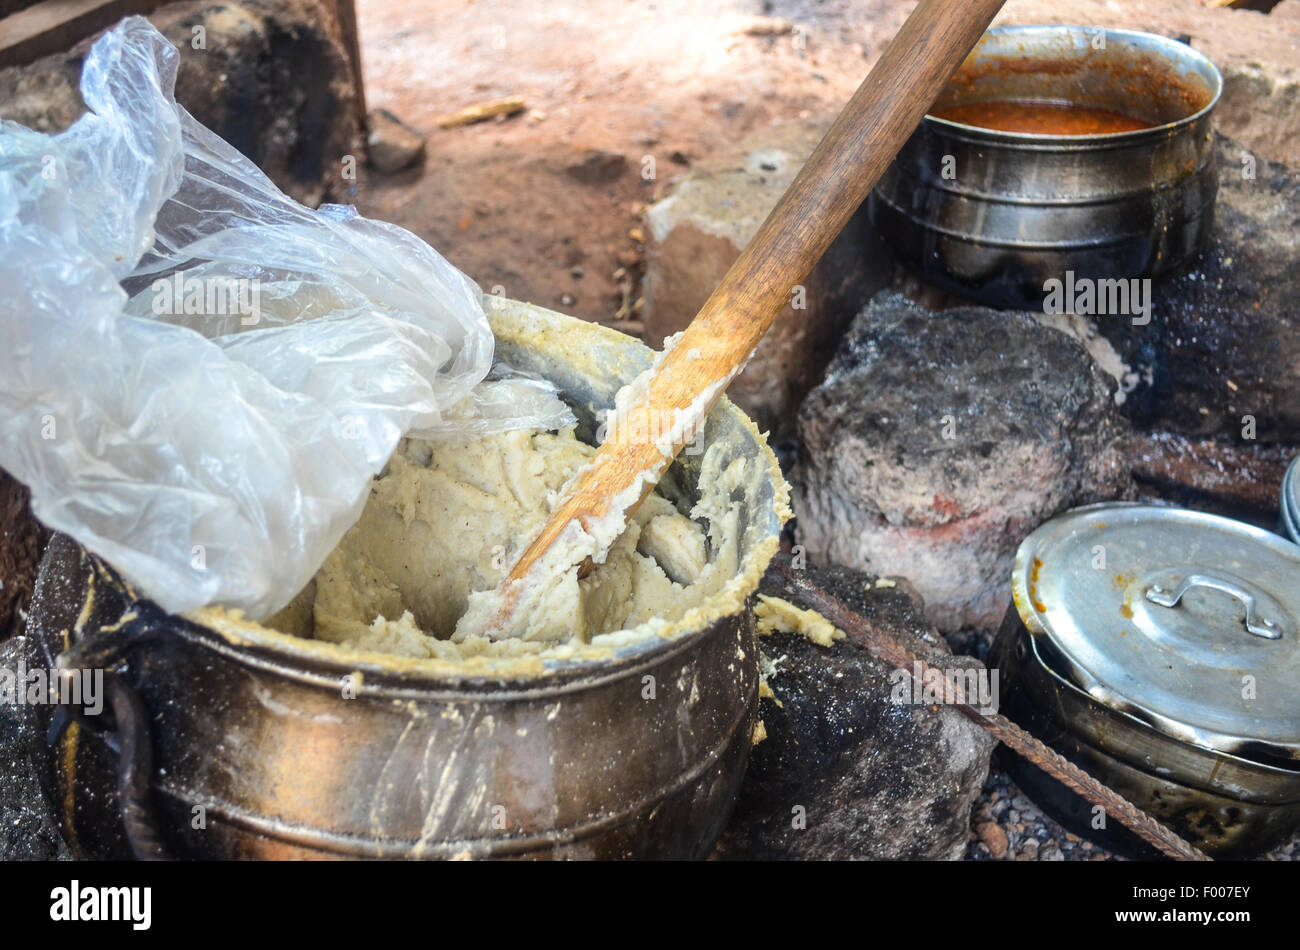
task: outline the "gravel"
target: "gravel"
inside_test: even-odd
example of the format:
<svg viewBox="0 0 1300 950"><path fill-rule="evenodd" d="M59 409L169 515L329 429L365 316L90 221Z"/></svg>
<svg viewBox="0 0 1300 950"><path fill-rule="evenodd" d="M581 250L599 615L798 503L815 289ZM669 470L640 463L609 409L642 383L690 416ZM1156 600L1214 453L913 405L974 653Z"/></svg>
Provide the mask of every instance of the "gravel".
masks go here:
<svg viewBox="0 0 1300 950"><path fill-rule="evenodd" d="M1011 860L1066 861L1093 861L1124 860L1120 856L1068 831L1044 813L1022 793L1004 771L993 769L974 805L968 846L965 859L971 861ZM1300 860L1300 831L1289 841L1258 860L1283 861Z"/></svg>

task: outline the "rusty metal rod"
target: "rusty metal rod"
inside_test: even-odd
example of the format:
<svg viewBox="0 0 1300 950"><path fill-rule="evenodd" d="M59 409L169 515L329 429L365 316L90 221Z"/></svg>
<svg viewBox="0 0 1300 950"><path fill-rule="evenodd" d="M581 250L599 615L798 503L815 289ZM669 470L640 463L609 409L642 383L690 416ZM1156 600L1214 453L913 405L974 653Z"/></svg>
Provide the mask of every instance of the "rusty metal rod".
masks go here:
<svg viewBox="0 0 1300 950"><path fill-rule="evenodd" d="M1162 853L1176 860L1207 861L1212 860L1193 845L1001 714L985 712L977 705L968 702L960 685L943 676L946 701L997 739L1073 791L1117 818L1123 825ZM876 630L874 625L797 570L785 559L779 556L772 563L772 569L811 607L867 649L874 657L914 678L918 668L923 678L932 667L905 647Z"/></svg>

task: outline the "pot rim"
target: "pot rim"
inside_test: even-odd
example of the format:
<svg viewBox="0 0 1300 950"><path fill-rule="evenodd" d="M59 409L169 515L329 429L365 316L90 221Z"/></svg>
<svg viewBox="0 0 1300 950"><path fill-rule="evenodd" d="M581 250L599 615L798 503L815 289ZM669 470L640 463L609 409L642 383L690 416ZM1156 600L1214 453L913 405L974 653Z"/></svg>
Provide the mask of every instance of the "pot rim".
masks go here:
<svg viewBox="0 0 1300 950"><path fill-rule="evenodd" d="M719 623L742 612L778 547L781 527L791 516L788 488L774 453L751 419L723 395L710 413L732 414L761 447L759 458L766 463L764 475L774 486L769 530L742 559L738 571L717 594L658 631L632 636L639 628L606 634L604 643L558 645L546 654L511 657L476 657L460 660L404 657L354 649L326 641L301 638L274 630L219 607L203 607L178 615L192 635L257 664L272 658L282 674L339 688L339 677L358 672L357 693L390 692L400 678L402 688L421 690L507 683L517 688L559 685L554 678L569 679L587 674L624 676L708 634ZM495 336L517 345L542 344L571 339L578 327L622 348L649 367L653 351L639 341L610 328L519 301L484 294L485 308ZM366 687L366 674L374 675L381 685ZM339 674L332 679L321 679L320 670ZM139 597L128 584L133 599Z"/></svg>
<svg viewBox="0 0 1300 950"><path fill-rule="evenodd" d="M1174 54L1166 59L1189 61L1199 68L1210 87L1210 100L1199 110L1181 118L1149 128L1129 131L1078 135L1015 132L985 128L938 117L926 112L921 126L964 135L981 142L1001 142L1025 146L1035 146L1040 150L1081 150L1142 142L1147 139L1164 139L1174 132L1192 125L1210 115L1220 100L1223 90L1223 76L1213 61L1189 44L1161 35L1133 29L1040 24L1036 25L1003 25L989 28L967 61L978 55L990 36L1043 34L1048 36L1075 33L1093 34L1100 29L1107 39L1127 41L1130 46ZM1025 59L1033 58L1032 53L1026 52Z"/></svg>
<svg viewBox="0 0 1300 950"><path fill-rule="evenodd" d="M1052 686L1074 696L1125 729L1142 731L1167 742L1175 742L1246 771L1254 771L1268 776L1275 780L1300 787L1300 762L1293 768L1287 768L1279 764L1252 758L1238 749L1228 749L1205 745L1182 736L1171 735L1162 728L1158 717L1153 721L1148 710L1130 703L1112 705L1103 698L1072 681L1054 668L1040 650L1040 638L1050 641L1045 634L1035 633L1024 624L1023 619L1015 636L1022 637L1028 648L1027 662L1032 671L1046 676ZM1054 651L1060 661L1073 670L1074 665L1058 651ZM1073 729L1074 724L1062 718L1061 724ZM1115 750L1104 750L1111 756L1122 758Z"/></svg>

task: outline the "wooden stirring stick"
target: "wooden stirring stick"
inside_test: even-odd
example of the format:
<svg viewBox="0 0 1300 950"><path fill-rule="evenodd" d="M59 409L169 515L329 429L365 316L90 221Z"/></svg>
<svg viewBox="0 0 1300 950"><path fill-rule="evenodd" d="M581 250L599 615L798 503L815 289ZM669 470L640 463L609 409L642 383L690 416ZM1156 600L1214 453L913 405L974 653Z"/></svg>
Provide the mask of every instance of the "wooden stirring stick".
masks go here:
<svg viewBox="0 0 1300 950"><path fill-rule="evenodd" d="M607 439L570 484L565 497L498 589L499 603L484 632L490 637L510 628L533 572L570 569L587 555L579 553L568 563L557 563L552 547L563 537L572 537L575 522L594 538L601 557L638 503L648 494L725 387L738 374L781 309L868 194L996 14L1005 0L922 0L809 158L806 164L675 345L664 356L635 404L619 412L617 431L625 437ZM683 419L682 431L671 431L677 418Z"/></svg>

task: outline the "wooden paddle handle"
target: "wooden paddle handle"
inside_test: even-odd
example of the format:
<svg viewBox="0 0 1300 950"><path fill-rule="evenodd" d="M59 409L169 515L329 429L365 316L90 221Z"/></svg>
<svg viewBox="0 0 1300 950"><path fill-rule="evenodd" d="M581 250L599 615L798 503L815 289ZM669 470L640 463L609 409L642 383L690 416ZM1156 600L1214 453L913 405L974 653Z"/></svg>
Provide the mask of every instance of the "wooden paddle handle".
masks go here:
<svg viewBox="0 0 1300 950"><path fill-rule="evenodd" d="M625 438L607 439L575 481L541 533L517 561L506 582L522 579L574 518L588 528L610 513L613 500L623 496L625 516L651 489L681 447L682 438L666 448L653 437L669 433L674 411L684 411L703 396L708 405L695 405L691 415L700 417L740 370L787 301L869 193L996 14L1005 0L921 0L763 224L652 376L647 397L622 417ZM626 494L640 480L641 493L628 505Z"/></svg>

